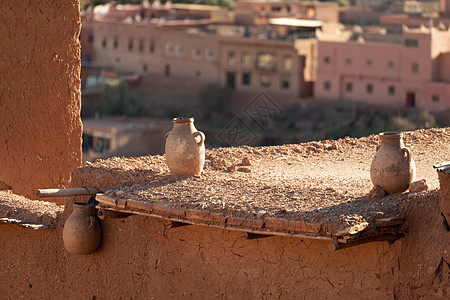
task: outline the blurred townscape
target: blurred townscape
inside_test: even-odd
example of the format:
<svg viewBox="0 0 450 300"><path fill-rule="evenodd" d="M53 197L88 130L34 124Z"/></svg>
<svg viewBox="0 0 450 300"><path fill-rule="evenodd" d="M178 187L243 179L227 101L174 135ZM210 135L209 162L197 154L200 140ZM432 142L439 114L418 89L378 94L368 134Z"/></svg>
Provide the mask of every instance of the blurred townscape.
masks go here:
<svg viewBox="0 0 450 300"><path fill-rule="evenodd" d="M83 152L84 160L117 156L134 156L164 153L164 134L171 129L173 117L195 117L195 127L206 134L208 147L247 145L272 145L341 138L346 136L359 137L390 130L410 130L450 125L450 0L430 1L351 0L329 1L257 0L127 1L85 0L81 2L82 26L80 35L82 62L81 84L82 88Z"/></svg>

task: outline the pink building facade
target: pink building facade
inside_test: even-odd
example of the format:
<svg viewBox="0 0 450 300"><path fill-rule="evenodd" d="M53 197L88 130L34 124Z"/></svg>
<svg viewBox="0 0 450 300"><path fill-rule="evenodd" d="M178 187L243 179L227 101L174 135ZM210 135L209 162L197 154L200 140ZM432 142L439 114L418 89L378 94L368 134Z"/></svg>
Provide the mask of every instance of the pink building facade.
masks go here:
<svg viewBox="0 0 450 300"><path fill-rule="evenodd" d="M450 32L446 30L420 28L416 30L404 30L402 44L369 43L362 40L356 41L331 41L321 40L318 44L317 78L314 88L314 94L316 98L339 100L350 100L378 105L387 105L416 107L436 111L450 110L450 46Z"/></svg>

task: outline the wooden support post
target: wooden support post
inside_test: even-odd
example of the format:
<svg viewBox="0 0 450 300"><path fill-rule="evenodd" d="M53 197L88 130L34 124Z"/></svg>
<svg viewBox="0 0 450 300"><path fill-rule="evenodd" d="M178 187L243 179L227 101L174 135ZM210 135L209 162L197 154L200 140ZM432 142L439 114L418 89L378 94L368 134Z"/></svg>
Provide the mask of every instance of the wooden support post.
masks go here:
<svg viewBox="0 0 450 300"><path fill-rule="evenodd" d="M98 217L102 220L106 219L121 218L126 218L132 215L133 214L116 211L108 210L101 208L97 211L97 213Z"/></svg>
<svg viewBox="0 0 450 300"><path fill-rule="evenodd" d="M258 234L250 232L246 232L244 236L247 239L258 239L265 238L273 236L271 235Z"/></svg>
<svg viewBox="0 0 450 300"><path fill-rule="evenodd" d="M168 220L166 220L164 225L166 229L168 229L180 227L191 225L191 224L179 222Z"/></svg>

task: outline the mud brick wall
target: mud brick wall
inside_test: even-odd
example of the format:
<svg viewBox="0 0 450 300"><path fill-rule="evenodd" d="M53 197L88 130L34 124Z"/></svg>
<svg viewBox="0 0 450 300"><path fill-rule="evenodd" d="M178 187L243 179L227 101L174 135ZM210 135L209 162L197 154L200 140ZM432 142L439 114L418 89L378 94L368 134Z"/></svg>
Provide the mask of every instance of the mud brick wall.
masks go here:
<svg viewBox="0 0 450 300"><path fill-rule="evenodd" d="M333 252L329 251L327 242L288 237L271 237L260 239L248 240L239 232L194 225L168 229L163 220L142 216L132 216L125 219L107 219L102 222L103 239L100 248L92 254L87 256L68 254L62 245L62 228L39 230L34 230L11 224L0 224L0 248L2 252L0 260L0 299L14 299L22 297L29 299L266 299L447 299L450 292L450 259L448 251L450 244L450 233L443 225L435 193L410 203L406 216L409 233L402 239L392 244L385 242L370 243Z"/></svg>
<svg viewBox="0 0 450 300"><path fill-rule="evenodd" d="M69 187L72 171L81 165L81 146L82 126L80 116L81 103L80 80L80 45L78 38L81 26L78 0L26 1L4 0L0 6L0 81L0 189L11 189L16 193L35 199L36 188Z"/></svg>

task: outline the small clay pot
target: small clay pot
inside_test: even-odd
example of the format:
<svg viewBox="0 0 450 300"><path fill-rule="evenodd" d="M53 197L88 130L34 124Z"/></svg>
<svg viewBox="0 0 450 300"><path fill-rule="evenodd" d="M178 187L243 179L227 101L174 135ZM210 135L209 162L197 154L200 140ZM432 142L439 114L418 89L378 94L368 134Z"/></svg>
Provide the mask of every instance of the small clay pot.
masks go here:
<svg viewBox="0 0 450 300"><path fill-rule="evenodd" d="M205 160L205 144L204 146L205 137L204 133L197 131L193 123L195 119L191 118L174 118L173 123L174 125L172 131L168 132L165 136L166 143L165 148L166 161L170 170L171 174L179 176L185 176L198 175L202 172Z"/></svg>
<svg viewBox="0 0 450 300"><path fill-rule="evenodd" d="M410 183L414 181L416 171L416 167L410 151L403 143L403 133L399 132L385 132L379 134L381 144L377 146L378 150L373 159L370 170L370 174L372 183L381 187L387 194L397 193L401 193L407 190Z"/></svg>
<svg viewBox="0 0 450 300"><path fill-rule="evenodd" d="M65 223L63 231L63 239L64 245L67 251L72 254L81 254L85 255L90 254L98 248L101 240L101 229L98 221L95 215L95 206L93 205L89 208L83 203L73 203L73 211Z"/></svg>

